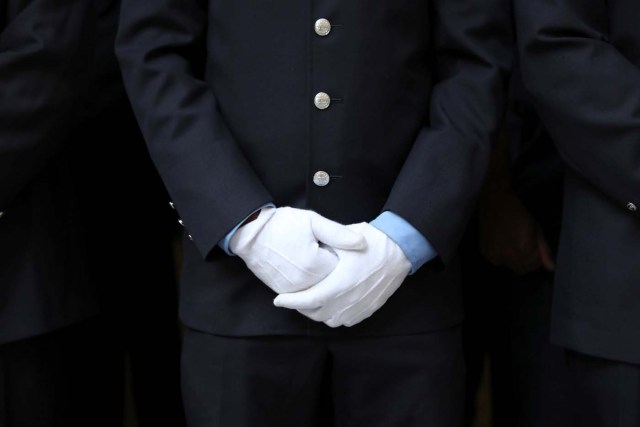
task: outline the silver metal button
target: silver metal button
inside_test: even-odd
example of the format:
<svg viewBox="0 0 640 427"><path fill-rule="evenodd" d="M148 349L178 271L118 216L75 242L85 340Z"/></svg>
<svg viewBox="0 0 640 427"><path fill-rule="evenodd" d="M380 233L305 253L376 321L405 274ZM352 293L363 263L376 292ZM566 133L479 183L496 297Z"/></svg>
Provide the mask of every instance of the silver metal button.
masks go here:
<svg viewBox="0 0 640 427"><path fill-rule="evenodd" d="M178 223L183 227L185 227L184 222L180 219L178 219Z"/></svg>
<svg viewBox="0 0 640 427"><path fill-rule="evenodd" d="M634 203L630 202L629 202L626 207L631 212L635 212L637 211L637 207Z"/></svg>
<svg viewBox="0 0 640 427"><path fill-rule="evenodd" d="M193 235L188 234L188 236L187 236L191 242L192 241L194 240L192 236Z"/></svg>
<svg viewBox="0 0 640 427"><path fill-rule="evenodd" d="M320 92L315 96L314 100L314 104L318 109L323 110L327 109L330 105L331 104L331 100L328 94L324 92Z"/></svg>
<svg viewBox="0 0 640 427"><path fill-rule="evenodd" d="M2 211L0 211L0 219L4 217L5 215L6 214Z"/></svg>
<svg viewBox="0 0 640 427"><path fill-rule="evenodd" d="M327 19L323 18L316 20L314 28L316 33L316 34L323 37L328 35L331 31L331 24Z"/></svg>
<svg viewBox="0 0 640 427"><path fill-rule="evenodd" d="M330 180L330 177L328 173L324 171L319 171L314 174L313 179L314 184L320 187L323 187L329 184Z"/></svg>
<svg viewBox="0 0 640 427"><path fill-rule="evenodd" d="M175 206L173 202L170 201L169 204L171 208L171 209L175 210Z"/></svg>

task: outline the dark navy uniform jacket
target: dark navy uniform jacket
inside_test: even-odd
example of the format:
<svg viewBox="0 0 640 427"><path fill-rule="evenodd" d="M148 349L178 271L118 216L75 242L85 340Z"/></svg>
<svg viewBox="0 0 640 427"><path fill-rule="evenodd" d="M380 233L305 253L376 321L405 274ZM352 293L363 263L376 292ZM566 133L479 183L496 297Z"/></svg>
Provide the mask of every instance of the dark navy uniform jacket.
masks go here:
<svg viewBox="0 0 640 427"><path fill-rule="evenodd" d="M138 236L159 222L146 210L159 191L125 94L114 50L120 2L112 0L0 0L0 343L45 333L80 321L100 312L101 296L98 287L106 276L124 280L123 246L132 246L128 234ZM158 251L150 247L157 240L147 239L147 255L154 256ZM128 207L127 217L114 214L117 205ZM165 237L168 231L155 228L156 233ZM130 294L119 293L118 300L125 300ZM113 281L108 283L109 289L118 288Z"/></svg>
<svg viewBox="0 0 640 427"><path fill-rule="evenodd" d="M443 328L462 321L458 274L454 255L482 182L493 138L503 117L506 74L511 63L510 6L505 0L276 0L156 0L152 2L128 0L124 1L116 50L122 67L125 84L154 161L192 241L186 238L181 298L181 317L188 326L215 334L240 335L349 333L373 335L423 332ZM215 245L248 214L268 202L312 210L341 223L371 221L383 210L391 210L408 221L435 247L445 268L441 271L426 266L406 280L397 293L373 317L353 328L333 331L290 310L272 307L273 293L253 276L238 257L229 257ZM328 186L317 186L313 176L327 178Z"/></svg>
<svg viewBox="0 0 640 427"><path fill-rule="evenodd" d="M0 277L0 343L44 333L81 320L97 312L95 292L89 288L85 269L86 261L81 230L78 224L78 206L70 170L69 140L72 129L77 121L77 112L89 87L89 78L92 61L92 41L97 19L93 2L85 0L8 0L0 3L0 148Z"/></svg>
<svg viewBox="0 0 640 427"><path fill-rule="evenodd" d="M563 222L559 248L552 325L552 338L555 343L580 352L609 359L640 363L640 243L640 49L640 6L634 0L515 0L515 12L524 83L567 168L564 184Z"/></svg>

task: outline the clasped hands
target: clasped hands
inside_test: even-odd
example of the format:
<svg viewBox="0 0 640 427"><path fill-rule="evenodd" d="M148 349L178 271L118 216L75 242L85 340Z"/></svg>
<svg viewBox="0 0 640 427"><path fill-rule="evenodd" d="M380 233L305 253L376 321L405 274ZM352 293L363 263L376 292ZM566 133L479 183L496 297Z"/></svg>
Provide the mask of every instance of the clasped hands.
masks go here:
<svg viewBox="0 0 640 427"><path fill-rule="evenodd" d="M230 243L230 250L243 259L248 267L258 278L279 295L274 300L275 306L293 309L318 322L323 322L331 327L352 326L369 317L380 308L399 287L410 272L411 265L400 247L384 233L367 223L359 223L346 226L327 219L312 211L284 207L280 208L264 208L256 219L240 227L233 236Z"/></svg>

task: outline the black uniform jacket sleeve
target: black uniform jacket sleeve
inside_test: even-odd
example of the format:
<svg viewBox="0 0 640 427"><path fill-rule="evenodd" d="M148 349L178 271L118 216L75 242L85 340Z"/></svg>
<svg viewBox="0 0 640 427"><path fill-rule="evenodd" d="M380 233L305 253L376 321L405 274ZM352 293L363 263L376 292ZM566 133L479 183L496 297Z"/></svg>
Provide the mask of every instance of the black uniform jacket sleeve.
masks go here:
<svg viewBox="0 0 640 427"><path fill-rule="evenodd" d="M640 198L640 69L631 62L610 42L607 4L606 0L547 0L543 1L515 0L515 11L524 83L531 95L542 119L554 140L566 164L595 186L618 202L623 207Z"/></svg>
<svg viewBox="0 0 640 427"><path fill-rule="evenodd" d="M150 2L142 1L127 1L123 3L116 50L124 76L125 85L155 164L179 213L201 254L205 257L217 243L246 216L272 199L245 158L219 113L215 95L199 75L197 63L192 54L203 40L207 24L207 8L204 0L154 0Z"/></svg>
<svg viewBox="0 0 640 427"><path fill-rule="evenodd" d="M512 26L510 2L502 0L432 0L434 53L437 81L432 93L429 122L420 133L394 186L385 208L395 212L407 220L429 240L445 263L453 255L470 216L485 174L492 143L503 120L506 100L506 84L512 60Z"/></svg>
<svg viewBox="0 0 640 427"><path fill-rule="evenodd" d="M73 108L80 100L80 95L86 87L86 74L91 55L91 35L93 23L92 2L87 0L34 0L23 2L21 9L0 32L0 208L6 207L11 201L42 168L61 143L65 132L74 121Z"/></svg>

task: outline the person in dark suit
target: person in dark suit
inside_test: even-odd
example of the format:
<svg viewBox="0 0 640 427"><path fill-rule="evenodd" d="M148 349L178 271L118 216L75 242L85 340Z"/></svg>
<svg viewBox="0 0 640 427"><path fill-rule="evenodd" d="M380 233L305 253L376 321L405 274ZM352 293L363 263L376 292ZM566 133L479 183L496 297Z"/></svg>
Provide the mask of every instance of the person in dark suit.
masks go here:
<svg viewBox="0 0 640 427"><path fill-rule="evenodd" d="M99 310L97 291L88 278L84 235L80 226L78 200L71 169L70 134L77 123L77 114L89 87L93 32L97 20L93 2L82 0L10 0L1 2L0 42L0 260L0 426L31 426L86 425L87 420L95 420L92 425L110 425L105 402L100 400L95 384L102 384L106 379L96 367L102 347L99 332L101 325L95 318ZM96 420L95 413L105 415Z"/></svg>
<svg viewBox="0 0 640 427"><path fill-rule="evenodd" d="M152 156L185 228L180 317L186 326L183 354L183 394L190 426L316 425L321 390L329 390L335 425L458 426L461 417L463 370L460 344L461 298L456 248L469 217L485 171L491 144L502 118L506 76L511 60L509 4L503 1L436 0L430 1L227 2L190 0L124 1L116 49L128 92Z"/></svg>
<svg viewBox="0 0 640 427"><path fill-rule="evenodd" d="M467 425L471 425L480 379L487 360L490 364L492 427L571 427L567 402L569 397L567 369L563 349L549 344L550 318L556 253L561 220L563 164L549 136L533 108L523 87L517 63L512 74L509 96L509 107L504 131L494 149L486 181L480 196L477 216L463 244L463 287L465 295L465 323L463 328L468 378L467 384L468 410Z"/></svg>
<svg viewBox="0 0 640 427"><path fill-rule="evenodd" d="M640 329L640 252L637 240L640 236L638 209L640 194L640 33L637 26L640 10L636 2L625 0L555 0L545 1L515 0L515 13L524 83L565 164L563 219L557 262L551 333L552 342L565 348L572 383L571 400L575 426L640 426L640 341L637 334Z"/></svg>
<svg viewBox="0 0 640 427"><path fill-rule="evenodd" d="M131 398L130 406L140 427L155 426L165 423L174 427L179 427L185 424L179 385L179 326L177 316L177 290L173 246L177 228L175 214L166 202L166 192L150 159L126 94L114 48L120 5L120 0L94 0L98 22L94 30L91 75L91 82L79 111L80 119L68 138L71 153L70 168L76 190L79 209L78 220L86 241L87 264L86 268L89 281L97 290L101 309L100 320L103 326L99 332L104 349L101 356L101 368L108 380L101 386L104 398L112 399L109 413L121 423L125 388L130 385ZM114 206L122 207L123 211L120 215L113 210ZM148 303L152 294L153 304Z"/></svg>
<svg viewBox="0 0 640 427"><path fill-rule="evenodd" d="M184 424L178 386L178 342L171 249L170 209L157 210L167 200L146 152L124 91L113 48L119 13L118 0L8 0L0 3L0 268L0 426L116 426L122 424L125 349L129 354L139 425L157 425L161 420L177 427ZM127 216L136 226L135 238L127 239L121 224L107 206L117 200L134 210ZM153 288L155 305L140 312L148 288ZM154 259L154 268L136 258L141 250Z"/></svg>

